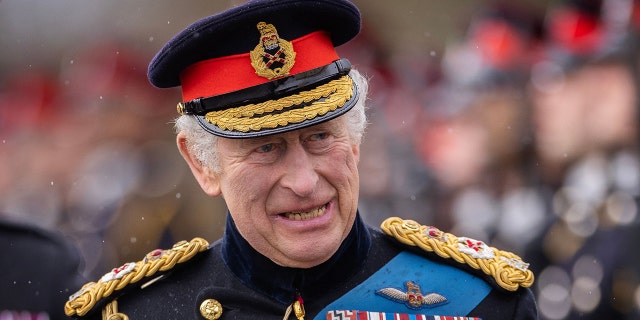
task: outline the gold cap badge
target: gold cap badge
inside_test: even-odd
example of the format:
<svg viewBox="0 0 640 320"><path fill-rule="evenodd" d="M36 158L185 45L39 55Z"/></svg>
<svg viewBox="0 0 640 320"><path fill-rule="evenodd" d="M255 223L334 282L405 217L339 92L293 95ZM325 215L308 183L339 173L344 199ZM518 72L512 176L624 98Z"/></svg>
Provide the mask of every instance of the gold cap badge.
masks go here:
<svg viewBox="0 0 640 320"><path fill-rule="evenodd" d="M255 70L257 75L270 79L282 77L288 75L295 62L295 58L296 54L290 42L280 38L275 27L271 24L263 22L259 22L256 27L260 32L260 41L250 53L251 63Z"/></svg>

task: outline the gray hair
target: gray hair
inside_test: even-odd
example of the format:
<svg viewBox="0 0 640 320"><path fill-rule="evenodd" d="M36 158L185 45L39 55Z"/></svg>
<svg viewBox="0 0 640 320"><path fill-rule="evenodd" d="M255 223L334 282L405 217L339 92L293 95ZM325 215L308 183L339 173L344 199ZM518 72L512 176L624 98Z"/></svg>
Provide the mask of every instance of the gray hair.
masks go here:
<svg viewBox="0 0 640 320"><path fill-rule="evenodd" d="M209 133L200 126L194 116L182 115L175 120L175 128L176 132L184 132L186 136L186 144L188 151L200 161L204 166L208 167L216 172L220 172L218 152L217 151L217 142L218 136ZM355 106L344 115L347 122L348 128L352 143L359 145L362 140L367 123L367 119L365 105L368 89L368 81L361 73L354 69L352 69L349 74L358 88L359 98Z"/></svg>

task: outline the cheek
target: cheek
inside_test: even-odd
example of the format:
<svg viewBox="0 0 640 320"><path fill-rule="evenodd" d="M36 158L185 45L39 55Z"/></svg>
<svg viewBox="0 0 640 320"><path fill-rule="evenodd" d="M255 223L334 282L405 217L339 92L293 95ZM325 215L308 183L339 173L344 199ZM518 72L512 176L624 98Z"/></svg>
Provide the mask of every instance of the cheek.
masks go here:
<svg viewBox="0 0 640 320"><path fill-rule="evenodd" d="M230 210L240 211L241 208L246 208L258 200L266 188L264 186L267 182L267 176L263 173L256 173L247 169L243 170L228 170L229 174L224 174L221 179L221 187L222 195ZM261 177L260 179L256 179L255 177Z"/></svg>
<svg viewBox="0 0 640 320"><path fill-rule="evenodd" d="M332 182L336 184L336 188L345 188L357 193L359 187L358 158L357 153L354 153L350 147L343 152L335 153L335 156L329 157L325 163L327 178ZM342 165L335 165L340 164Z"/></svg>

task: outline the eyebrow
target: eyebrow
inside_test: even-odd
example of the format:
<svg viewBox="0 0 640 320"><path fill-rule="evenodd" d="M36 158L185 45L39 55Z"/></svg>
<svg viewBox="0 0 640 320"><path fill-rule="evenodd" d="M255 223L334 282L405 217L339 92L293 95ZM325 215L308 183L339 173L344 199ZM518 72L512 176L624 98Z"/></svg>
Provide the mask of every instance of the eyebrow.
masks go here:
<svg viewBox="0 0 640 320"><path fill-rule="evenodd" d="M273 136L254 137L252 138L240 139L240 144L239 142L238 147L242 149L251 148L265 143L277 139L272 135Z"/></svg>

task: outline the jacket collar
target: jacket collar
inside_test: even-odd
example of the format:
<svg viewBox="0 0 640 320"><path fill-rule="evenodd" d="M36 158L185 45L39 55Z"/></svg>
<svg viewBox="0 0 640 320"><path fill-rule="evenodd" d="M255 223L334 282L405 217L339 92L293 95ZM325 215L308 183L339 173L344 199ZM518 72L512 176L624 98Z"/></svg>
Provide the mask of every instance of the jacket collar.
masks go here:
<svg viewBox="0 0 640 320"><path fill-rule="evenodd" d="M371 236L366 226L358 213L351 231L336 253L327 261L317 266L306 269L283 267L278 265L252 248L248 242L240 235L230 214L227 214L226 227L222 243L222 256L223 260L232 273L236 275L243 284L284 304L290 304L298 293L304 298L315 296L321 296L333 286L350 278L364 263L371 245Z"/></svg>

